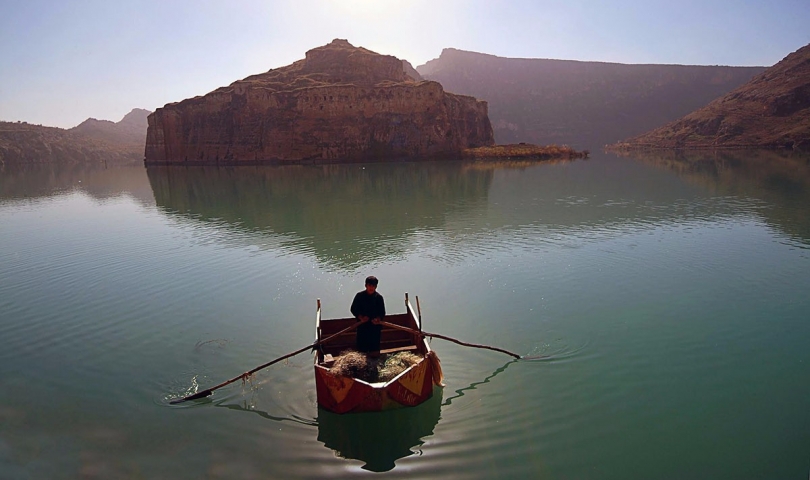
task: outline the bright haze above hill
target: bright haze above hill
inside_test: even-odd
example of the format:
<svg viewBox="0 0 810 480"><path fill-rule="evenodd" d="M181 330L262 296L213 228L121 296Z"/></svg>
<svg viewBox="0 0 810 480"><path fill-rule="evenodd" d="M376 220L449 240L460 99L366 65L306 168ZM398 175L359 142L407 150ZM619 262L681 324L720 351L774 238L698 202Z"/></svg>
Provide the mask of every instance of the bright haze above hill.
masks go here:
<svg viewBox="0 0 810 480"><path fill-rule="evenodd" d="M408 60L414 67L439 56L443 48L449 47L507 57L547 58L632 63L757 66L771 66L789 53L810 42L810 11L805 0L776 0L769 2L741 2L734 0L686 0L681 2L618 0L612 2L565 0L494 2L486 0L298 0L221 2L186 0L168 2L123 0L114 2L95 0L76 2L33 0L4 3L0 18L0 120L18 121L70 128L90 117L117 121L134 107L154 110L168 103L204 94L238 79L292 63L302 52L342 37L356 45Z"/></svg>

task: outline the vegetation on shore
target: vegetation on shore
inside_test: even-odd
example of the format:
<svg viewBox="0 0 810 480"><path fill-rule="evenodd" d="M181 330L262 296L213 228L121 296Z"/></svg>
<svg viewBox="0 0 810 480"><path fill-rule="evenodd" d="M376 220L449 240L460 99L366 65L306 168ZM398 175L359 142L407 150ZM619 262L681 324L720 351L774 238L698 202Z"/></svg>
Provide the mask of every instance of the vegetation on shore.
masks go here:
<svg viewBox="0 0 810 480"><path fill-rule="evenodd" d="M461 152L464 159L530 159L537 160L566 159L587 158L590 152L587 150L577 151L566 145L559 146L555 145L549 145L543 146L524 143L517 144L497 145L465 149Z"/></svg>

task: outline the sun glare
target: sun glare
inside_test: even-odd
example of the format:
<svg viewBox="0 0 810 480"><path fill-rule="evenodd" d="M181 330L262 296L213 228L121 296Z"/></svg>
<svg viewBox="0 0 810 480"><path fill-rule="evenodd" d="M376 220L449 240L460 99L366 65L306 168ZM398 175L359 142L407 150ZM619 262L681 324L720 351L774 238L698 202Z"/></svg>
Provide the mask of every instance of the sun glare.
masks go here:
<svg viewBox="0 0 810 480"><path fill-rule="evenodd" d="M411 4L403 1L393 0L389 1L381 0L337 0L332 3L339 10L354 17L360 17L365 19L369 19L390 14L396 11L406 7Z"/></svg>

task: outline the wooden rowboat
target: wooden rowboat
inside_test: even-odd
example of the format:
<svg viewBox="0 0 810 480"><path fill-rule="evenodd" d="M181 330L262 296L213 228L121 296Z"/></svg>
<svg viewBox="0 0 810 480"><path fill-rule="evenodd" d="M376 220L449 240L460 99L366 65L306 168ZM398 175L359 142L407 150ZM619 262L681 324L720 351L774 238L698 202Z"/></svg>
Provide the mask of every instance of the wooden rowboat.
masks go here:
<svg viewBox="0 0 810 480"><path fill-rule="evenodd" d="M355 349L357 333L352 329L324 343L320 341L357 323L357 318L322 319L320 299L317 303L316 328L317 346L315 350L314 365L318 406L332 412L341 413L378 411L418 405L432 397L434 385L441 385L441 370L436 355L431 350L421 333L421 315L417 315L409 301L407 292L405 298L406 313L386 315L383 321L413 330L409 331L384 326L381 333L380 355L409 351L422 358L389 381L370 383L359 378L341 375L330 370L336 359L343 351Z"/></svg>

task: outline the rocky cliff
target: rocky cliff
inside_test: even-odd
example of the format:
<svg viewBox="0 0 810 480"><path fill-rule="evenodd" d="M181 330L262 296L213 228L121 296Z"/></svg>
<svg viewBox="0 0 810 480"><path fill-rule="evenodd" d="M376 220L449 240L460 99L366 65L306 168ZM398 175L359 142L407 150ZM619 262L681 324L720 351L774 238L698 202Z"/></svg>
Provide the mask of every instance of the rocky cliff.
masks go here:
<svg viewBox="0 0 810 480"><path fill-rule="evenodd" d="M764 148L780 147L810 150L810 44L792 53L778 63L739 88L676 121L645 134L630 139L610 147L614 149L642 149L646 148L681 149Z"/></svg>
<svg viewBox="0 0 810 480"><path fill-rule="evenodd" d="M166 105L149 116L145 156L145 164L237 164L325 162L419 158L453 155L467 148L494 144L492 128L487 115L487 104L472 97L447 93L439 82L415 80L402 60L353 46L345 40L334 40L330 44L308 51L305 58L290 65L240 80L205 95Z"/></svg>
<svg viewBox="0 0 810 480"><path fill-rule="evenodd" d="M598 148L641 133L679 118L742 85L763 71L765 67L694 66L682 65L640 65L547 59L506 58L449 48L444 50L438 58L416 68L425 79L439 81L448 90L486 100L489 105L489 116L494 128L495 140L499 143L567 144L579 148Z"/></svg>

